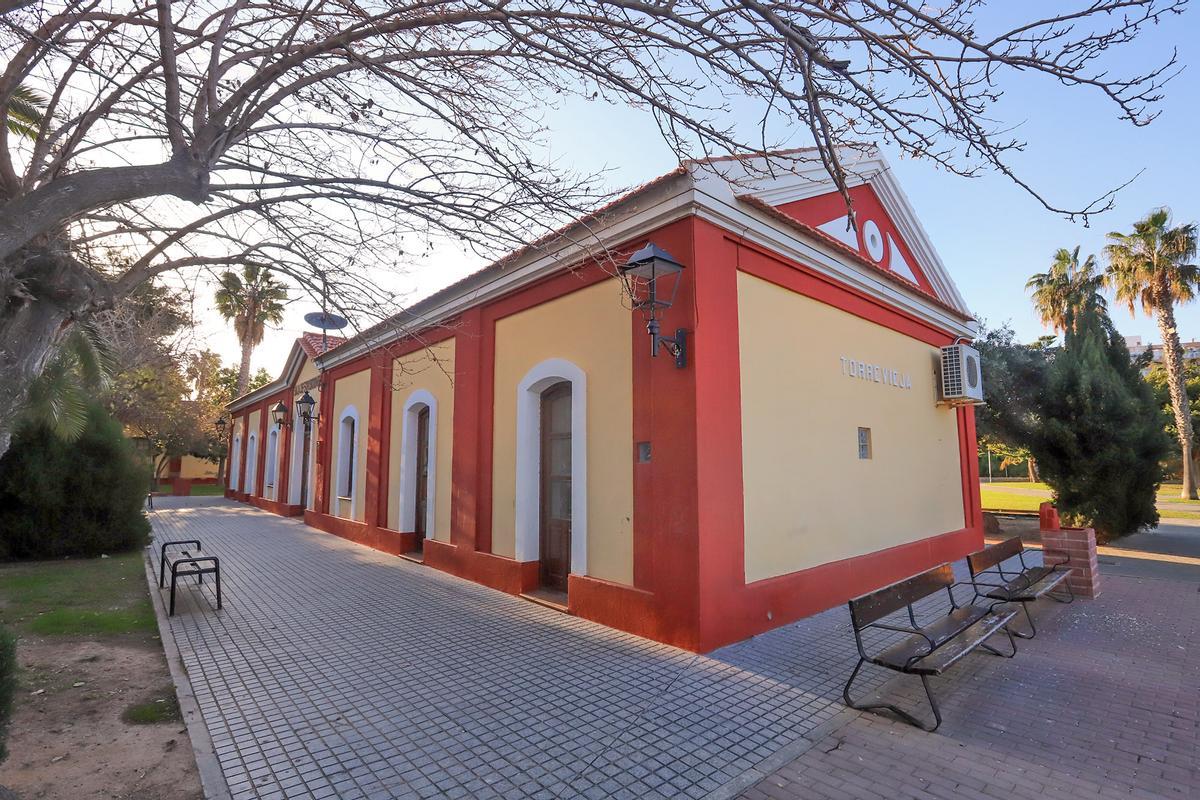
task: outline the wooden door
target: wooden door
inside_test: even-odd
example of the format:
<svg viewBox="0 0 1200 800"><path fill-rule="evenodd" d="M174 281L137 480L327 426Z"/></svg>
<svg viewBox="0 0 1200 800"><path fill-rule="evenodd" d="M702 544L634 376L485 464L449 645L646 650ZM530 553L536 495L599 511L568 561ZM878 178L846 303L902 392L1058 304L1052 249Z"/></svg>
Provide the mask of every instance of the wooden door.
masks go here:
<svg viewBox="0 0 1200 800"><path fill-rule="evenodd" d="M414 531L417 535L417 547L420 548L427 533L429 446L429 407L424 405L418 413L416 428L416 472L414 505L415 513Z"/></svg>
<svg viewBox="0 0 1200 800"><path fill-rule="evenodd" d="M541 471L540 578L543 587L561 591L567 591L567 577L570 571L572 470L571 455L572 435L571 384L563 382L543 392L541 404Z"/></svg>

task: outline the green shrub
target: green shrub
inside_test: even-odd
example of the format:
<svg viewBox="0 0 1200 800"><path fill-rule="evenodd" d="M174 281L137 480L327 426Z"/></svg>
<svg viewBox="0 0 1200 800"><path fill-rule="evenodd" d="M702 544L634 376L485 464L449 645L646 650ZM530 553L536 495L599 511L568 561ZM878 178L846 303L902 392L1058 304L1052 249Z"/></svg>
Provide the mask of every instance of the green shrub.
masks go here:
<svg viewBox="0 0 1200 800"><path fill-rule="evenodd" d="M15 435L9 450L0 461L0 558L26 559L97 555L131 550L146 544L150 528L142 510L150 478L148 467L138 459L119 424L99 408L89 409L87 426L79 438L68 443L43 426L25 427Z"/></svg>
<svg viewBox="0 0 1200 800"><path fill-rule="evenodd" d="M13 699L15 694L17 666L16 655L16 637L5 628L0 627L0 764L7 758L6 739L12 712Z"/></svg>
<svg viewBox="0 0 1200 800"><path fill-rule="evenodd" d="M1085 308L1067 329L1063 350L1051 365L1040 408L1042 419L1030 445L1044 480L1053 489L1056 506L1070 524L1093 526L1101 542L1157 524L1156 493L1163 476L1161 462L1168 455L1170 443L1164 431L1162 413L1107 316Z"/></svg>

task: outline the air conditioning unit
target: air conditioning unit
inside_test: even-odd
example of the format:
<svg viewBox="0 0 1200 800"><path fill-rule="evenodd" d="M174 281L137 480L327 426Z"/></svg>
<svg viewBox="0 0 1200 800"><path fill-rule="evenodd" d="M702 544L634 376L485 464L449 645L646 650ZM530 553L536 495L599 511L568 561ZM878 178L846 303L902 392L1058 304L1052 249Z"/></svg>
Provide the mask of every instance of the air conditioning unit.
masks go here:
<svg viewBox="0 0 1200 800"><path fill-rule="evenodd" d="M982 404L984 400L980 366L980 357L978 351L965 344L955 344L941 348L941 401L954 405Z"/></svg>

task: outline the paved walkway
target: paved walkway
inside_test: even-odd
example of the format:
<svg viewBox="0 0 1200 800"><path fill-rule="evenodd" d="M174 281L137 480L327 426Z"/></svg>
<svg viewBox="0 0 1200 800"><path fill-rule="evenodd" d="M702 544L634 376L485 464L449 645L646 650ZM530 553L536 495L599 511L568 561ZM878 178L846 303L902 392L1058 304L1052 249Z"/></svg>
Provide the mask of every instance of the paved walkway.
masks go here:
<svg viewBox="0 0 1200 800"><path fill-rule="evenodd" d="M286 519L220 499L182 499L159 502L153 521L156 539L201 538L207 551L223 556L225 607L219 614L210 609L211 595L191 585L181 590L178 613L170 623L231 791L237 800L253 797L644 798L703 797L728 785L841 712L840 685L854 664L854 650L840 609L707 656L697 656L560 613L337 538Z"/></svg>
<svg viewBox="0 0 1200 800"><path fill-rule="evenodd" d="M864 797L1180 797L1200 795L1197 728L1199 569L1189 581L1107 576L1100 601L1042 609L1042 634L1011 661L975 655L938 684L946 722L933 736L877 715L848 712L840 703L841 684L857 659L844 610L836 609L702 657L611 630L361 547L291 521L219 499L165 499L153 517L156 538L202 538L208 550L225 556L225 610L214 613L209 594L187 586L171 625L233 797L664 798L670 797L823 798ZM880 673L864 684L919 707L914 688Z"/></svg>
<svg viewBox="0 0 1200 800"><path fill-rule="evenodd" d="M928 734L882 716L862 714L743 795L748 800L829 800L845 798L1191 798L1200 797L1200 571L1193 567L1188 580L1103 576L1103 593L1097 600L1053 609L1036 640L1021 642L1017 658L1010 662L982 658L936 683L946 720L937 733ZM895 696L918 705L919 687L910 683Z"/></svg>

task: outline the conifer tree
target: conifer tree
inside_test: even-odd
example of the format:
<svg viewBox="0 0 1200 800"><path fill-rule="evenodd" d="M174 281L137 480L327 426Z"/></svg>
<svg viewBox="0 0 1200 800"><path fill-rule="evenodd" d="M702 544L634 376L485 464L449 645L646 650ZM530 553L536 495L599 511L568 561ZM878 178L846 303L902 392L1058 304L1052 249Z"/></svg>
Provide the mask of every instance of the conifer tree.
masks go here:
<svg viewBox="0 0 1200 800"><path fill-rule="evenodd" d="M1162 463L1171 446L1163 428L1164 420L1151 391L1130 360L1122 341L1104 311L1091 303L1069 309L1063 348L1051 364L1041 405L1041 418L1030 447L1037 456L1042 477L1053 488L1058 509L1070 523L1095 527L1099 539L1106 540L1152 526L1159 521L1154 499L1163 476Z"/></svg>

